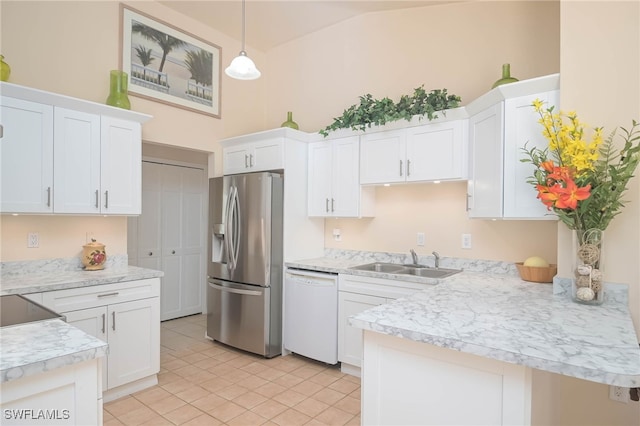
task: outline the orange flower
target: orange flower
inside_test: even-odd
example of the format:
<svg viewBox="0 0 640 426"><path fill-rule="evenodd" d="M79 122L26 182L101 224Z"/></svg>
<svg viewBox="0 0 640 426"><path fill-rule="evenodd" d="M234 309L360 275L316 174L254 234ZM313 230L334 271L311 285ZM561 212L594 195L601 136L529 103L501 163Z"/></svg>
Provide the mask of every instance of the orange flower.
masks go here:
<svg viewBox="0 0 640 426"><path fill-rule="evenodd" d="M555 204L555 207L562 209L568 209L575 210L577 207L577 202L583 200L587 199L590 195L591 184L588 184L587 186L579 188L571 178L566 181L566 188L563 188L558 199Z"/></svg>
<svg viewBox="0 0 640 426"><path fill-rule="evenodd" d="M537 198L540 199L543 204L546 205L548 210L552 210L551 209L559 198L559 195L557 191L552 189L553 187L551 187L540 185L536 185L536 189L538 190L538 194ZM562 187L558 184L552 186L562 189Z"/></svg>
<svg viewBox="0 0 640 426"><path fill-rule="evenodd" d="M566 182L572 179L573 174L571 169L565 166L559 167L553 167L552 172L547 175L547 179L552 179L555 181L564 181Z"/></svg>
<svg viewBox="0 0 640 426"><path fill-rule="evenodd" d="M555 167L554 163L552 160L549 160L542 162L540 165L541 168L550 173L553 172L553 171Z"/></svg>

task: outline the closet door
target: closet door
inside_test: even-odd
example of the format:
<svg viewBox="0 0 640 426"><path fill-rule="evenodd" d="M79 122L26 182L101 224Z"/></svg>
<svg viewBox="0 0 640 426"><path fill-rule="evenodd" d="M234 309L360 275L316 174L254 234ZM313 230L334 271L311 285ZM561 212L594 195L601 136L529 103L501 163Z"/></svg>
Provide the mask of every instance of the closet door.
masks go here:
<svg viewBox="0 0 640 426"><path fill-rule="evenodd" d="M162 234L160 210L161 210L161 178L164 165L147 162L142 162L142 213L137 219L137 266L147 268L158 270L162 270L161 261L161 234Z"/></svg>
<svg viewBox="0 0 640 426"><path fill-rule="evenodd" d="M203 258L205 234L203 215L204 199L204 179L202 170L184 167L164 165L162 172L161 219L162 249L162 269L165 273L162 282L161 311L161 321L202 312L202 295L204 280Z"/></svg>

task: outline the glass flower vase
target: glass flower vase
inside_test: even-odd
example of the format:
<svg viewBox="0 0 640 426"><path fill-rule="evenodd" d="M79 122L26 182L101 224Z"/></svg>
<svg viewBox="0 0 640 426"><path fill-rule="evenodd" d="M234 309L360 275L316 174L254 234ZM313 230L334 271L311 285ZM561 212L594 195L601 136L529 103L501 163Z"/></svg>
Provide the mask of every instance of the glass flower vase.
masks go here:
<svg viewBox="0 0 640 426"><path fill-rule="evenodd" d="M281 124L281 127L288 127L294 129L299 129L299 127L297 123L292 119L292 112L288 111L290 112L287 112L287 120Z"/></svg>
<svg viewBox="0 0 640 426"><path fill-rule="evenodd" d="M129 110L131 108L127 93L128 91L128 76L125 72L117 70L110 70L110 92L106 102L107 105Z"/></svg>
<svg viewBox="0 0 640 426"><path fill-rule="evenodd" d="M572 295L573 300L578 303L593 305L599 305L603 303L605 295L603 266L604 264L604 232L599 229L592 229L584 231L573 231L573 262Z"/></svg>

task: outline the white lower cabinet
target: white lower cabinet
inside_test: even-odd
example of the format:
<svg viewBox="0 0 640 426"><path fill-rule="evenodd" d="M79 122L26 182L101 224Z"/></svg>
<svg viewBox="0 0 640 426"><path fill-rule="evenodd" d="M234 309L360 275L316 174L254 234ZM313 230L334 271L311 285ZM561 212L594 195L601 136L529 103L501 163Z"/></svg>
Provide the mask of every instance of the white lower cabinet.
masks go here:
<svg viewBox="0 0 640 426"><path fill-rule="evenodd" d="M91 359L71 365L62 367L20 379L2 383L2 392L0 392L0 409L2 413L2 426L21 425L103 425L103 402L99 376L100 366L100 359Z"/></svg>
<svg viewBox="0 0 640 426"><path fill-rule="evenodd" d="M338 298L338 359L341 363L341 368L344 373L355 375L360 375L360 368L362 364L363 352L363 330L349 325L349 317L374 307L381 305L424 289L427 284L423 284L385 279L344 274L340 274L338 282L339 289Z"/></svg>
<svg viewBox="0 0 640 426"><path fill-rule="evenodd" d="M103 390L111 392L116 397L131 392L116 389L137 382L132 389L134 391L157 383L156 375L160 368L160 314L159 301L160 287L159 278L154 278L120 283L46 292L42 293L42 304L47 307L65 316L68 323L108 343L109 347L109 355L103 358ZM109 394L105 392L105 400L109 400Z"/></svg>
<svg viewBox="0 0 640 426"><path fill-rule="evenodd" d="M531 368L406 339L366 330L364 334L364 358L362 382L367 384L362 389L362 425L531 425L531 405L532 375Z"/></svg>
<svg viewBox="0 0 640 426"><path fill-rule="evenodd" d="M339 306L338 315L340 319L338 326L339 330L338 361L357 367L361 367L363 351L363 335L362 330L351 326L348 322L348 318L353 315L360 313L370 308L387 303L387 299L379 297L340 291L339 294Z"/></svg>

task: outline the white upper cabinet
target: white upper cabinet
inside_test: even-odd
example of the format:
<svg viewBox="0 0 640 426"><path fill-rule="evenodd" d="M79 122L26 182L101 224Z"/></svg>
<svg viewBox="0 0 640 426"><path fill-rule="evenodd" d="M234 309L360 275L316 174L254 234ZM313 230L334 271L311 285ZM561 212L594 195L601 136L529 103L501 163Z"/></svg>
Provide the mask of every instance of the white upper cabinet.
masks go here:
<svg viewBox="0 0 640 426"><path fill-rule="evenodd" d="M438 121L422 125L361 135L361 145L360 184L378 184L446 180L461 180L467 178L467 157L466 132L467 122L466 118L458 118L445 121ZM448 112L457 116L464 115L463 109Z"/></svg>
<svg viewBox="0 0 640 426"><path fill-rule="evenodd" d="M0 212L49 213L53 212L53 110L52 106L10 97L2 96L1 101L0 124L2 128L2 136L0 140L0 177L1 181L0 206Z"/></svg>
<svg viewBox="0 0 640 426"><path fill-rule="evenodd" d="M273 170L279 170L284 168L284 142L282 138L267 138L256 142L233 145L223 148L223 167L225 175L253 172Z"/></svg>
<svg viewBox="0 0 640 426"><path fill-rule="evenodd" d="M54 181L55 185L54 202L54 212L59 213L100 213L100 116L62 108L56 108L54 118Z"/></svg>
<svg viewBox="0 0 640 426"><path fill-rule="evenodd" d="M367 134L361 135L360 172L360 184L379 184L401 182L405 182L407 172L410 172L410 164L407 166L406 151L406 133L405 129L400 129Z"/></svg>
<svg viewBox="0 0 640 426"><path fill-rule="evenodd" d="M103 214L128 214L137 215L141 213L141 123L102 116L101 128L101 148L100 152L101 168L101 197L100 209Z"/></svg>
<svg viewBox="0 0 640 426"><path fill-rule="evenodd" d="M371 216L373 212L373 189L361 187L359 181L359 136L341 138L311 143L309 147L309 158L308 162L309 178L308 215L323 217L354 217Z"/></svg>
<svg viewBox="0 0 640 426"><path fill-rule="evenodd" d="M141 123L151 118L147 115L2 82L2 115L0 119L3 126L4 136L0 145L2 190L0 197L0 212L7 213L117 214L135 215L141 212Z"/></svg>
<svg viewBox="0 0 640 426"><path fill-rule="evenodd" d="M469 218L540 219L556 220L555 215L551 215L543 204L536 198L537 194L533 186L526 181L533 173L533 165L519 161L525 157L523 149L526 145L529 149L535 146L541 148L547 147L547 141L542 135L542 126L538 123L539 117L531 105L535 99L540 99L550 105L559 106L559 75L552 75L500 86L467 106L470 115L469 122L469 162L470 176L468 188L468 200Z"/></svg>
<svg viewBox="0 0 640 426"><path fill-rule="evenodd" d="M462 119L408 128L406 138L407 150L407 181L461 180L467 178L468 169L467 162L467 119Z"/></svg>

